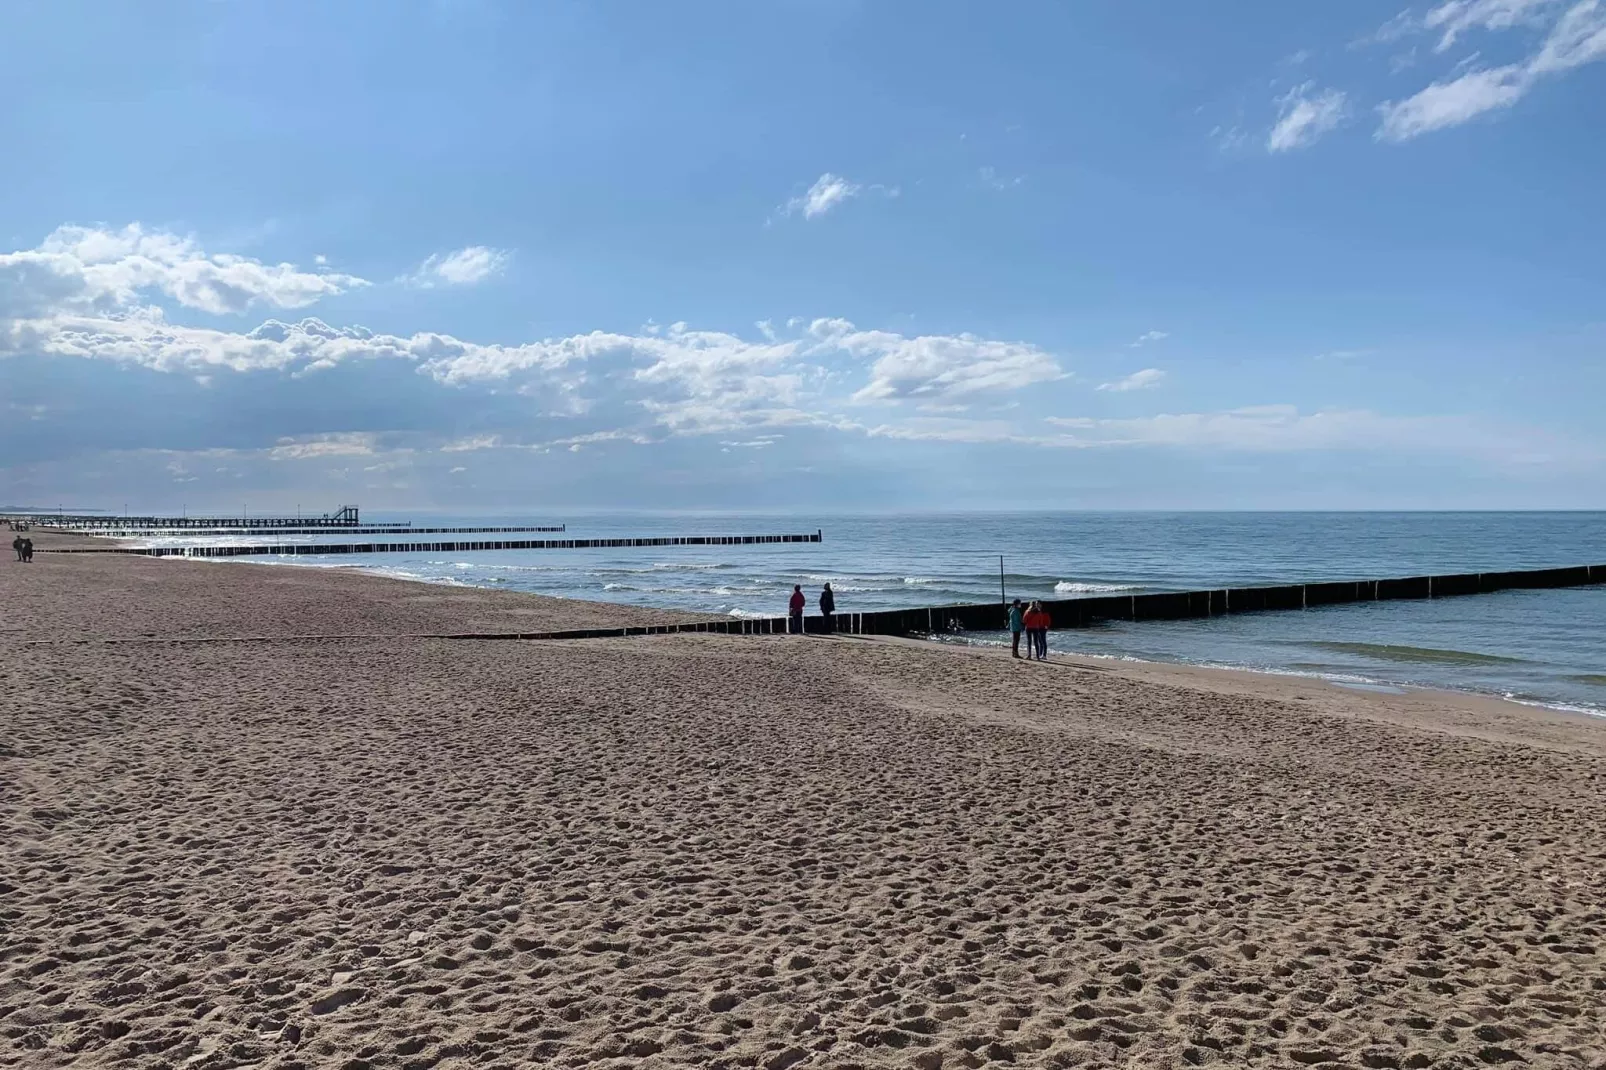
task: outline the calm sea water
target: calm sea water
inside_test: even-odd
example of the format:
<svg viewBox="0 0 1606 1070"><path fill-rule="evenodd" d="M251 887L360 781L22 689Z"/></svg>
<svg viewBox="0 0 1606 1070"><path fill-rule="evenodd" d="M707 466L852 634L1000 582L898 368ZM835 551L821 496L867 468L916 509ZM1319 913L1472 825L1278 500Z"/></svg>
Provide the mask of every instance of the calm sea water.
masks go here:
<svg viewBox="0 0 1606 1070"><path fill-rule="evenodd" d="M816 517L654 515L410 517L416 523L502 524L568 522L570 536L800 533L823 528L826 540L820 545L302 557L273 559L300 566L360 568L393 576L734 615L779 615L794 582L813 594L829 579L842 612L998 599L1003 555L1003 586L1010 597L1053 597L1606 563L1606 513L1224 513L1061 513ZM1361 684L1417 684L1493 693L1528 701L1606 713L1606 587L1511 592L1436 601L1371 603L1177 622L1124 622L1052 633L1053 649L1097 655L1232 666L1326 677Z"/></svg>

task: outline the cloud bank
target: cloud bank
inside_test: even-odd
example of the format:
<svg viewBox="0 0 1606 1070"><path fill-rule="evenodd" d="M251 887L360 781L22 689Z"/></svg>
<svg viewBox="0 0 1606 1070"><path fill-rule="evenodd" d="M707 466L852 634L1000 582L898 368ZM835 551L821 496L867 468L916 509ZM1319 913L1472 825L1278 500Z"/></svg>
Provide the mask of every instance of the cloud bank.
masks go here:
<svg viewBox="0 0 1606 1070"><path fill-rule="evenodd" d="M595 330L516 343L481 343L441 331L394 333L309 315L237 320L257 309L298 309L369 286L356 276L207 252L192 240L134 224L120 229L62 227L35 248L0 254L0 366L6 376L13 462L93 455L93 471L119 471L108 458L127 455L134 469L163 471L171 482L295 479L291 472L315 468L328 480L382 480L383 487L404 491L407 471L466 479L486 457L579 452L597 458L653 446L626 467L639 481L668 451L697 448L751 458L783 456L790 437L833 443L1013 445L1072 450L1170 449L1250 452L1395 449L1468 457L1580 455L1576 447L1462 418L1408 417L1271 406L1114 419L1075 415L1078 384L1061 356L1030 341L958 332L908 332L861 326L841 317L760 319L746 333L676 323L624 331ZM426 262L444 287L454 274L463 286L488 276L500 261L493 250L470 247ZM1095 389L1134 395L1163 382L1166 373L1148 367ZM1143 347L1168 337L1152 329L1130 344Z"/></svg>

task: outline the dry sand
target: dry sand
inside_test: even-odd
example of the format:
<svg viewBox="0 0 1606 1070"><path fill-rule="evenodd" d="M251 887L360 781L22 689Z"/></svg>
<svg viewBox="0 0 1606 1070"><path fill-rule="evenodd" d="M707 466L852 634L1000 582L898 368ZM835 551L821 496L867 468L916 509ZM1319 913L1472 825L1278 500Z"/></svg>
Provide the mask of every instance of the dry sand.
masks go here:
<svg viewBox="0 0 1606 1070"><path fill-rule="evenodd" d="M561 643L394 640L23 644L93 637L373 633L643 619L638 611L266 566L39 555L34 566L0 566L0 1066L341 1067L637 1066L786 1067L1134 1066L1605 1067L1606 723L1453 696L1356 694L1311 682L1145 666L1030 665L989 653L854 639L685 636Z"/></svg>

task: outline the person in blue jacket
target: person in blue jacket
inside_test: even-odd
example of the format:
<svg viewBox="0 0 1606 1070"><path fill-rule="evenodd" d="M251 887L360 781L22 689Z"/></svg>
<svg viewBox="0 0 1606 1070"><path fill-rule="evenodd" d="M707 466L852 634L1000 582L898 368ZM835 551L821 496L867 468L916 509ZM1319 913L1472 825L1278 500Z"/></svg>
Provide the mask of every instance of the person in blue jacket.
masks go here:
<svg viewBox="0 0 1606 1070"><path fill-rule="evenodd" d="M1020 658L1019 646L1024 628L1024 612L1021 600L1016 598L1008 609L1008 626L1011 633L1012 643L1012 657Z"/></svg>

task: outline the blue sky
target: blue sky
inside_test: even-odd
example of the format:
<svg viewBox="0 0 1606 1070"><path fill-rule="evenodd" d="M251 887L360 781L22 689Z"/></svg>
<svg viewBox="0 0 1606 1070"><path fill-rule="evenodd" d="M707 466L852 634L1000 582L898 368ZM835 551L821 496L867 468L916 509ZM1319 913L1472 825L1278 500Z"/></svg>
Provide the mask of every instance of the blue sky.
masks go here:
<svg viewBox="0 0 1606 1070"><path fill-rule="evenodd" d="M165 508L333 506L474 512L561 508L1267 508L1606 507L1606 211L1606 0L1447 0L1406 9L1387 3L875 3L841 0L705 3L22 3L0 11L0 144L6 145L0 223L0 502Z"/></svg>

